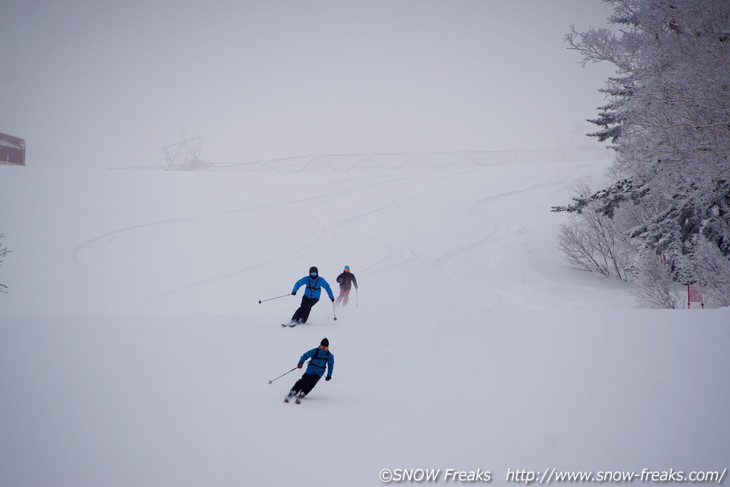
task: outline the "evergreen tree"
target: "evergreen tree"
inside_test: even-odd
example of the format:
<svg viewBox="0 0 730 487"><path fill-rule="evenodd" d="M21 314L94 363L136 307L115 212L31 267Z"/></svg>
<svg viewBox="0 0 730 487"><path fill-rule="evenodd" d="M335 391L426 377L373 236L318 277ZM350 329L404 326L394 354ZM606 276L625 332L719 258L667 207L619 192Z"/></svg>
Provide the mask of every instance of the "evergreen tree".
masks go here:
<svg viewBox="0 0 730 487"><path fill-rule="evenodd" d="M623 220L624 226L617 221L616 231L638 242L635 259L641 254L643 263L651 261L644 255L647 249L660 256L659 261L677 282L690 283L702 280L696 260L710 255L704 246L702 252L694 251L698 243L713 245L726 262L730 257L730 5L727 0L603 0L614 9L609 21L611 27L578 32L574 28L567 38L570 47L581 54L583 62L613 62L619 75L609 79L603 91L610 100L592 122L601 129L591 135L602 141L610 140L617 155L612 172L618 178L615 183L591 195L574 198L574 204L564 207L555 207L553 211L571 211L578 214L589 205L609 218ZM623 211L642 216L642 221L620 217ZM640 273L652 266L634 265L634 271Z"/></svg>

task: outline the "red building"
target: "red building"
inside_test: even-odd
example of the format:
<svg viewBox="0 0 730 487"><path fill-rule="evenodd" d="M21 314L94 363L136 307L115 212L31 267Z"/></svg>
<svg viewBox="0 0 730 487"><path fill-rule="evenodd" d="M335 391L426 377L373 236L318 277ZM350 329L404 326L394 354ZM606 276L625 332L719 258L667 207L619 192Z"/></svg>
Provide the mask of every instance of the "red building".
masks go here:
<svg viewBox="0 0 730 487"><path fill-rule="evenodd" d="M25 140L2 133L0 133L0 164L8 164L25 165Z"/></svg>

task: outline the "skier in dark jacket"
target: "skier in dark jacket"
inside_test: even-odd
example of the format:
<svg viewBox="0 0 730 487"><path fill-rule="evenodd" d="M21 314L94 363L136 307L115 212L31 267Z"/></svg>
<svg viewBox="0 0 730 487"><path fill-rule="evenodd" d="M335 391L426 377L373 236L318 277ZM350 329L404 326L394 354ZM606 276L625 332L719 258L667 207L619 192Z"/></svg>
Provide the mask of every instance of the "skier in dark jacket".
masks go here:
<svg viewBox="0 0 730 487"><path fill-rule="evenodd" d="M340 292L335 303L337 305L346 306L349 300L349 294L353 285L357 291L358 285L356 277L350 270L349 266L345 266L343 271L336 279L340 286Z"/></svg>
<svg viewBox="0 0 730 487"><path fill-rule="evenodd" d="M318 301L320 297L322 287L326 290L332 302L335 301L334 295L330 286L325 279L319 276L317 267L314 266L309 269L309 275L302 278L295 283L291 294L295 295L301 286L306 285L304 295L300 306L295 312L291 319L291 325L305 323L308 319L311 309Z"/></svg>
<svg viewBox="0 0 730 487"><path fill-rule="evenodd" d="M334 362L334 356L329 350L329 342L327 338L323 338L318 348L311 349L303 354L300 358L297 367L301 369L307 359L311 359L304 374L294 385L286 397L284 402L289 402L290 398L296 396L297 403L310 392L320 379L327 372L325 380L329 381L332 377Z"/></svg>

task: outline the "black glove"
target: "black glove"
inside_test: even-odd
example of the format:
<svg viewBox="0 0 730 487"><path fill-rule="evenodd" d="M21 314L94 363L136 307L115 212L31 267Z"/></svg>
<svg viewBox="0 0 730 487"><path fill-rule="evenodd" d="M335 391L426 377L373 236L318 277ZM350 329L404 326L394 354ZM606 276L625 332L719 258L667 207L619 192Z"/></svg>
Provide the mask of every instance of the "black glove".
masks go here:
<svg viewBox="0 0 730 487"><path fill-rule="evenodd" d="M301 362L297 364L297 366L300 370L303 366L303 362L302 364Z"/></svg>
<svg viewBox="0 0 730 487"><path fill-rule="evenodd" d="M296 295L296 292L292 292L291 295Z"/></svg>
<svg viewBox="0 0 730 487"><path fill-rule="evenodd" d="M335 302L335 298L330 298L332 302Z"/></svg>
<svg viewBox="0 0 730 487"><path fill-rule="evenodd" d="M326 377L325 381L330 381L331 379L331 377Z"/></svg>

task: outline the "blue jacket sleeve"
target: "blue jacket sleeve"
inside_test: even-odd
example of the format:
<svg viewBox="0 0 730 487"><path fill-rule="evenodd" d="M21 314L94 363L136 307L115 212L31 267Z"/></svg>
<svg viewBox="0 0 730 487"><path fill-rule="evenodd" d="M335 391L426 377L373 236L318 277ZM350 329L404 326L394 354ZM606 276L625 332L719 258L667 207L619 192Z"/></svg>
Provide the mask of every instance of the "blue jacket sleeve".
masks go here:
<svg viewBox="0 0 730 487"><path fill-rule="evenodd" d="M328 359L327 378L331 378L332 376L334 364L334 356L331 352L328 357Z"/></svg>
<svg viewBox="0 0 730 487"><path fill-rule="evenodd" d="M299 363L303 363L307 360L313 356L316 351L316 349L311 349L303 354L300 359L299 362Z"/></svg>
<svg viewBox="0 0 730 487"><path fill-rule="evenodd" d="M300 287L306 283L307 277L305 276L296 282L292 290L293 293L296 293Z"/></svg>
<svg viewBox="0 0 730 487"><path fill-rule="evenodd" d="M334 300L334 295L332 290L329 284L326 280L322 279L322 285L320 286L324 287L328 294L331 300Z"/></svg>

